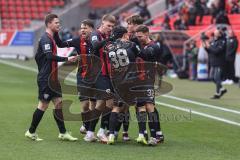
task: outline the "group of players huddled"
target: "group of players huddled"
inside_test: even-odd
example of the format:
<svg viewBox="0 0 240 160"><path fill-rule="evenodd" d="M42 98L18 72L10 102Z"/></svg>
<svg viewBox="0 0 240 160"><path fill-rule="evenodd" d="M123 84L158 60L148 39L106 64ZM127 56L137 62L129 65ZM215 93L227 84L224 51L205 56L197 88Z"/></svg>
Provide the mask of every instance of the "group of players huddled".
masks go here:
<svg viewBox="0 0 240 160"><path fill-rule="evenodd" d="M55 108L53 114L55 120L60 132L58 138L62 140L76 141L77 139L66 131L62 109L62 96L60 83L58 79L58 62L74 62L78 61L77 81L80 103L82 110L82 118L83 124L80 129L81 133L86 134L84 140L88 142L100 141L109 144L115 144L121 125L123 126L123 132L122 137L123 141L129 141L128 131L129 127L129 106L135 106L136 113L136 117L138 121L139 135L135 140L139 143L147 145L156 145L164 141L164 137L160 127L160 122L158 110L155 106L155 100L154 89L156 66L161 60L161 54L159 46L150 38L149 28L143 24L142 18L137 15L130 16L127 20L128 27L119 26L115 26L116 20L114 16L108 14L103 16L99 29L94 29L94 24L89 20L82 20L80 28L80 36L67 41L63 41L59 38L58 34L60 27L58 16L54 14L48 14L45 19L46 31L42 36L39 42L38 49L35 57L38 67L38 75L37 80L39 92L39 103L33 115L30 127L24 135L32 140L39 141L43 140L36 135L36 129L51 101L53 102ZM57 56L57 46L61 48L66 47L74 47L78 54L77 56L63 57ZM95 128L100 118L100 128L95 137ZM146 123L148 123L150 134L147 133Z"/></svg>

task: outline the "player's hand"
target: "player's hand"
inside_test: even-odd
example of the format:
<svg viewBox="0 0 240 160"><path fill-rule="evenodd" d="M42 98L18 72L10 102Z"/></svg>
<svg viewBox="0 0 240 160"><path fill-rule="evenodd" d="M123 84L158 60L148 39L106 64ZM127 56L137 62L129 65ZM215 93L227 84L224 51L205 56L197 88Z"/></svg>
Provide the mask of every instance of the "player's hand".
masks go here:
<svg viewBox="0 0 240 160"><path fill-rule="evenodd" d="M116 40L116 38L114 34L111 34L108 39L108 41L112 42Z"/></svg>
<svg viewBox="0 0 240 160"><path fill-rule="evenodd" d="M72 56L68 57L68 62L76 62L78 58L77 56Z"/></svg>

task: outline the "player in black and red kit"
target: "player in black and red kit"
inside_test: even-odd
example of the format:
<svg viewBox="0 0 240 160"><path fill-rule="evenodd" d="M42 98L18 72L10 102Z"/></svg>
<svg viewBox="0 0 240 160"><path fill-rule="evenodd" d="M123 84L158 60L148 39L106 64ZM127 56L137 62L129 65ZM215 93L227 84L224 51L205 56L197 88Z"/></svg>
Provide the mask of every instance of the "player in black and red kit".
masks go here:
<svg viewBox="0 0 240 160"><path fill-rule="evenodd" d="M128 17L126 21L127 23L127 30L129 35L129 39L130 41L135 43L136 45L136 47L140 47L140 43L135 35L135 30L137 26L143 24L144 21L143 20L140 15L135 15ZM123 104L123 107L121 107L121 111L120 111L123 118L122 119L123 121L116 126L116 135L117 135L121 127L121 125L123 125L123 129L122 136L123 141L129 141L130 139L128 135L129 123L130 116L129 107L127 104Z"/></svg>
<svg viewBox="0 0 240 160"><path fill-rule="evenodd" d="M103 91L106 93L96 95L96 106L94 110L90 112L92 112L92 116L94 117L90 124L89 128L85 137L84 138L85 141L93 141L96 139L95 138L94 134L96 125L100 116L102 115L100 128L96 136L100 139L99 140L105 143L107 142L107 138L105 134L105 128L106 130L109 126L109 119L111 111L112 103L111 99L112 99L111 95L110 93L112 89L107 68L109 63L107 58L104 52L104 48L111 39L110 35L113 28L116 22L115 17L111 15L105 15L102 17L102 21L100 26L96 31L92 32L91 37L90 35L90 40L93 50L93 54L98 57L100 58L101 64L101 71L98 77L95 86L96 84L96 89L99 90Z"/></svg>
<svg viewBox="0 0 240 160"><path fill-rule="evenodd" d="M37 85L38 83L39 97L38 95L39 102L38 106L33 115L31 125L29 129L25 134L25 136L33 140L37 141L41 141L42 139L38 137L36 133L36 129L49 105L49 102L52 101L55 108L53 114L58 127L60 132L58 138L62 140L76 141L78 139L73 137L66 131L62 110L62 98L61 88L60 84L58 80L58 67L57 62L64 62L69 61L74 62L76 59L76 57L61 57L57 56L57 49L56 44L52 36L59 31L60 27L58 16L54 14L50 14L45 17L46 32L42 36L39 42L38 47L37 54L36 52L35 58L38 68Z"/></svg>
<svg viewBox="0 0 240 160"><path fill-rule="evenodd" d="M158 112L155 106L154 85L155 73L156 69L155 71L154 67L150 68L146 65L146 62L151 62L154 64L158 62L160 60L161 56L160 50L159 46L150 39L149 34L149 30L147 26L143 25L139 25L136 29L136 36L138 39L141 45L141 56L142 60L140 60L136 63L139 63L139 69L145 71L143 70L148 70L150 74L146 74L139 78L147 79L146 78L147 76L150 77L149 82L148 80L146 84L147 88L148 93L149 92L148 96L139 98L137 101L137 105L138 107L142 106L144 107L140 108L141 112L147 117L146 112L148 113L149 123L149 127L151 132L151 136L148 143L152 145L156 145L159 141L163 141L164 139L163 135L160 128L160 122ZM139 133L139 137L143 137Z"/></svg>
<svg viewBox="0 0 240 160"><path fill-rule="evenodd" d="M58 46L58 47L62 48L67 47L74 47L76 50L79 56L77 78L77 82L80 104L83 109L82 115L83 119L83 126L81 126L80 131L81 133L85 134L87 129L88 129L90 122L83 117L89 116L88 115L89 111L94 109L95 107L95 94L93 90L95 87L95 83L89 75L94 73L95 71L93 63L93 58L94 58L91 53L91 45L89 39L91 33L94 29L94 25L92 21L90 20L84 20L81 22L80 29L80 34L79 36L69 40L62 42L58 35L59 34L55 34L54 38Z"/></svg>
<svg viewBox="0 0 240 160"><path fill-rule="evenodd" d="M133 67L135 67L135 63L136 57L140 54L140 50L136 46L136 44L130 41L129 42L129 37L127 29L121 26L118 26L114 28L112 34L114 35L113 37L117 40L108 45L107 54L108 57L110 62L110 66L109 69L111 81L114 87L115 96L113 109L111 113L110 120L109 128L110 134L108 140L108 144L113 144L116 137L116 131L118 126L120 122L120 113L123 107L127 105L134 104L134 97L130 98L129 94L124 94L126 93L130 93L126 90L130 89L125 85L131 84L129 85L134 85L133 83L129 81L131 78L130 74L137 70Z"/></svg>

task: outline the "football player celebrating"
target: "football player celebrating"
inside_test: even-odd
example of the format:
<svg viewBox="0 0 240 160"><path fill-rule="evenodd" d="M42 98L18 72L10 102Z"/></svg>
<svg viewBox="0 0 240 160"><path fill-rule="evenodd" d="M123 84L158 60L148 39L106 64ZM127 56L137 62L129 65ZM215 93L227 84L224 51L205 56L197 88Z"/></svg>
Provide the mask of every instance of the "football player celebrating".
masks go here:
<svg viewBox="0 0 240 160"><path fill-rule="evenodd" d="M55 107L54 112L54 118L56 122L60 132L58 138L62 140L76 141L77 138L72 137L70 133L66 131L62 110L62 96L60 83L58 79L58 73L57 71L58 67L57 62L63 62L68 61L72 62L76 61L76 57L61 57L57 56L57 49L56 44L52 36L59 31L60 27L59 19L57 15L53 14L48 14L45 19L46 31L42 36L39 42L37 52L35 56L35 59L38 66L38 72L37 79L39 94L38 99L39 97L39 102L37 108L33 114L31 125L27 132L26 131L25 136L33 140L38 141L43 140L36 135L36 130L45 112L49 105L50 101L52 101Z"/></svg>
<svg viewBox="0 0 240 160"><path fill-rule="evenodd" d="M93 89L95 86L94 81L91 81L91 77L89 77L90 74L94 74L90 72L95 72L93 66L94 68L93 62L92 64L91 45L89 39L91 33L94 29L94 25L92 21L87 19L81 22L80 29L80 34L79 36L69 40L62 42L58 35L59 34L55 34L54 38L58 46L58 47L62 48L67 47L74 47L80 57L79 58L78 64L77 81L77 87L79 95L80 104L83 109L82 116L83 124L80 128L80 133L85 134L89 126L90 122L89 115L89 111L94 109L96 100L95 101Z"/></svg>

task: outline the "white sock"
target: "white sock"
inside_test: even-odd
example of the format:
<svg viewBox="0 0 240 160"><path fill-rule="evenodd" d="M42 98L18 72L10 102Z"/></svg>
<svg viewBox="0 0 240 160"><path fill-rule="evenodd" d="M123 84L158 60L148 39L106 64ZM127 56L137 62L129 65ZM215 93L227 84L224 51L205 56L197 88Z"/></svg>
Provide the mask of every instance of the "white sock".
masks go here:
<svg viewBox="0 0 240 160"><path fill-rule="evenodd" d="M159 135L163 135L162 131L157 131L156 134Z"/></svg>
<svg viewBox="0 0 240 160"><path fill-rule="evenodd" d="M143 138L144 136L144 134L139 133L139 137Z"/></svg>
<svg viewBox="0 0 240 160"><path fill-rule="evenodd" d="M80 129L85 130L86 129L84 125L82 125Z"/></svg>
<svg viewBox="0 0 240 160"><path fill-rule="evenodd" d="M110 134L109 137L111 136L115 137L115 134Z"/></svg>
<svg viewBox="0 0 240 160"><path fill-rule="evenodd" d="M94 132L90 131L87 131L87 136L89 137L94 136Z"/></svg>
<svg viewBox="0 0 240 160"><path fill-rule="evenodd" d="M104 134L105 130L102 128L100 128L98 132L100 134Z"/></svg>
<svg viewBox="0 0 240 160"><path fill-rule="evenodd" d="M144 134L147 134L147 130L146 131L145 129Z"/></svg>

